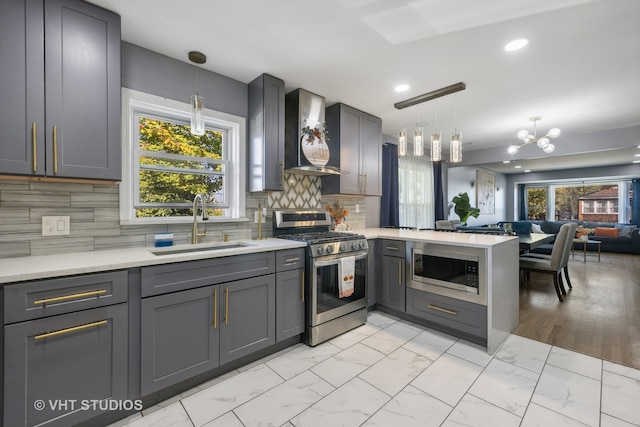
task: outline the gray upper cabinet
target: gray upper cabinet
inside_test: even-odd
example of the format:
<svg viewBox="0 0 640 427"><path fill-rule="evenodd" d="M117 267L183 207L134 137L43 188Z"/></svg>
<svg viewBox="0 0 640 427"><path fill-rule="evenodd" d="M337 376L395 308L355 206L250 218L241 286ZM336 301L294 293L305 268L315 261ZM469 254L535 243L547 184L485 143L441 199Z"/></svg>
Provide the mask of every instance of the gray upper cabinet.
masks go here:
<svg viewBox="0 0 640 427"><path fill-rule="evenodd" d="M344 174L333 176L323 176L322 181L322 194L341 194L375 196L381 196L381 161L382 151L381 140L382 124L381 119L346 105L339 103L326 108L326 121L330 139L329 144L339 146L339 156L333 153L328 165L339 167Z"/></svg>
<svg viewBox="0 0 640 427"><path fill-rule="evenodd" d="M267 74L262 74L249 84L249 150L248 179L249 191L283 191L283 184L285 127L285 86L282 80Z"/></svg>
<svg viewBox="0 0 640 427"><path fill-rule="evenodd" d="M120 84L120 16L79 0L25 0L19 1L1 0L2 12L0 19L0 75L4 76L0 82L0 122L4 131L0 147L0 174L12 174L114 180L121 180Z"/></svg>

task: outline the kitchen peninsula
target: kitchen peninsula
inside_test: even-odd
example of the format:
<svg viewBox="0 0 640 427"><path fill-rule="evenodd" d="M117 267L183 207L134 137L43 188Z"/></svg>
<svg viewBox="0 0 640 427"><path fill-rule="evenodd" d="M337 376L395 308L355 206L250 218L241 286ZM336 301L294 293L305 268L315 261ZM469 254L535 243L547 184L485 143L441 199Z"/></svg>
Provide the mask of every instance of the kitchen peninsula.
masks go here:
<svg viewBox="0 0 640 427"><path fill-rule="evenodd" d="M517 237L496 235L461 233L426 230L421 231L400 229L370 228L358 231L373 241L376 270L368 278L378 282L368 287L377 289L376 307L391 314L424 324L454 335L470 340L487 347L488 353L493 354L519 323L518 253L519 242Z"/></svg>

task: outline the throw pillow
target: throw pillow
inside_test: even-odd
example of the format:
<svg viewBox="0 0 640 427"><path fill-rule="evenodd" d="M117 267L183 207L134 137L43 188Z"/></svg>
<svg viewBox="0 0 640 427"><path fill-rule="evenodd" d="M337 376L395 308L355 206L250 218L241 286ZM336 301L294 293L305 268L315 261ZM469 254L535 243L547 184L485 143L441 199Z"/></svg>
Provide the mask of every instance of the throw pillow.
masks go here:
<svg viewBox="0 0 640 427"><path fill-rule="evenodd" d="M618 235L618 237L631 237L632 232L638 227L634 225L630 225L632 226L617 226L615 227L619 230Z"/></svg>
<svg viewBox="0 0 640 427"><path fill-rule="evenodd" d="M595 232L595 236L598 237L618 237L618 230L617 228L601 227L596 227Z"/></svg>
<svg viewBox="0 0 640 427"><path fill-rule="evenodd" d="M531 234L531 232L532 226L531 228L532 223L527 221L518 221L512 223L512 227L513 231L514 232L518 235L527 235Z"/></svg>
<svg viewBox="0 0 640 427"><path fill-rule="evenodd" d="M531 232L534 233L538 233L543 234L543 232L541 226L538 224L532 223L531 226Z"/></svg>

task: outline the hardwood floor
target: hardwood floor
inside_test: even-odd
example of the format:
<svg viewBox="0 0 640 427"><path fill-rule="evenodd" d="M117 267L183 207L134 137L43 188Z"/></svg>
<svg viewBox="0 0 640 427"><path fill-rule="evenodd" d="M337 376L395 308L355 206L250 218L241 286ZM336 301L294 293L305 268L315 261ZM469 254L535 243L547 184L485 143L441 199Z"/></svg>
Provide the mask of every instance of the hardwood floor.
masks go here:
<svg viewBox="0 0 640 427"><path fill-rule="evenodd" d="M569 272L573 288L564 299L564 304L557 299L551 275L532 272L530 278L520 290L520 323L514 334L635 368L640 369L640 255L602 253L601 262L597 261L597 253L588 252L585 264L581 253L577 253L569 262Z"/></svg>

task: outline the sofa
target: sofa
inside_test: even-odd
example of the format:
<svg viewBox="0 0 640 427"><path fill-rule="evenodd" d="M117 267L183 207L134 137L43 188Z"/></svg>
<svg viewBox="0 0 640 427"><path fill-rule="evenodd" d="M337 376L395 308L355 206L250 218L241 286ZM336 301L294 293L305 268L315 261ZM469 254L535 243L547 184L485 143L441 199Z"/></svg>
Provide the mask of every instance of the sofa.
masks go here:
<svg viewBox="0 0 640 427"><path fill-rule="evenodd" d="M499 224L502 226L509 224L515 229L527 231L528 224L532 224L531 228L531 232L540 232L551 234L557 234L562 224L569 222L574 222L578 224L578 228L584 228L589 229L588 239L601 241L601 252L612 252L619 253L640 254L640 229L634 224L608 223L584 221L540 221L533 220L529 221L504 222ZM547 244L536 248L535 252L544 253L551 253L552 244ZM597 244L587 244L587 250L594 251L598 250ZM574 243L575 250L582 250L584 243Z"/></svg>

